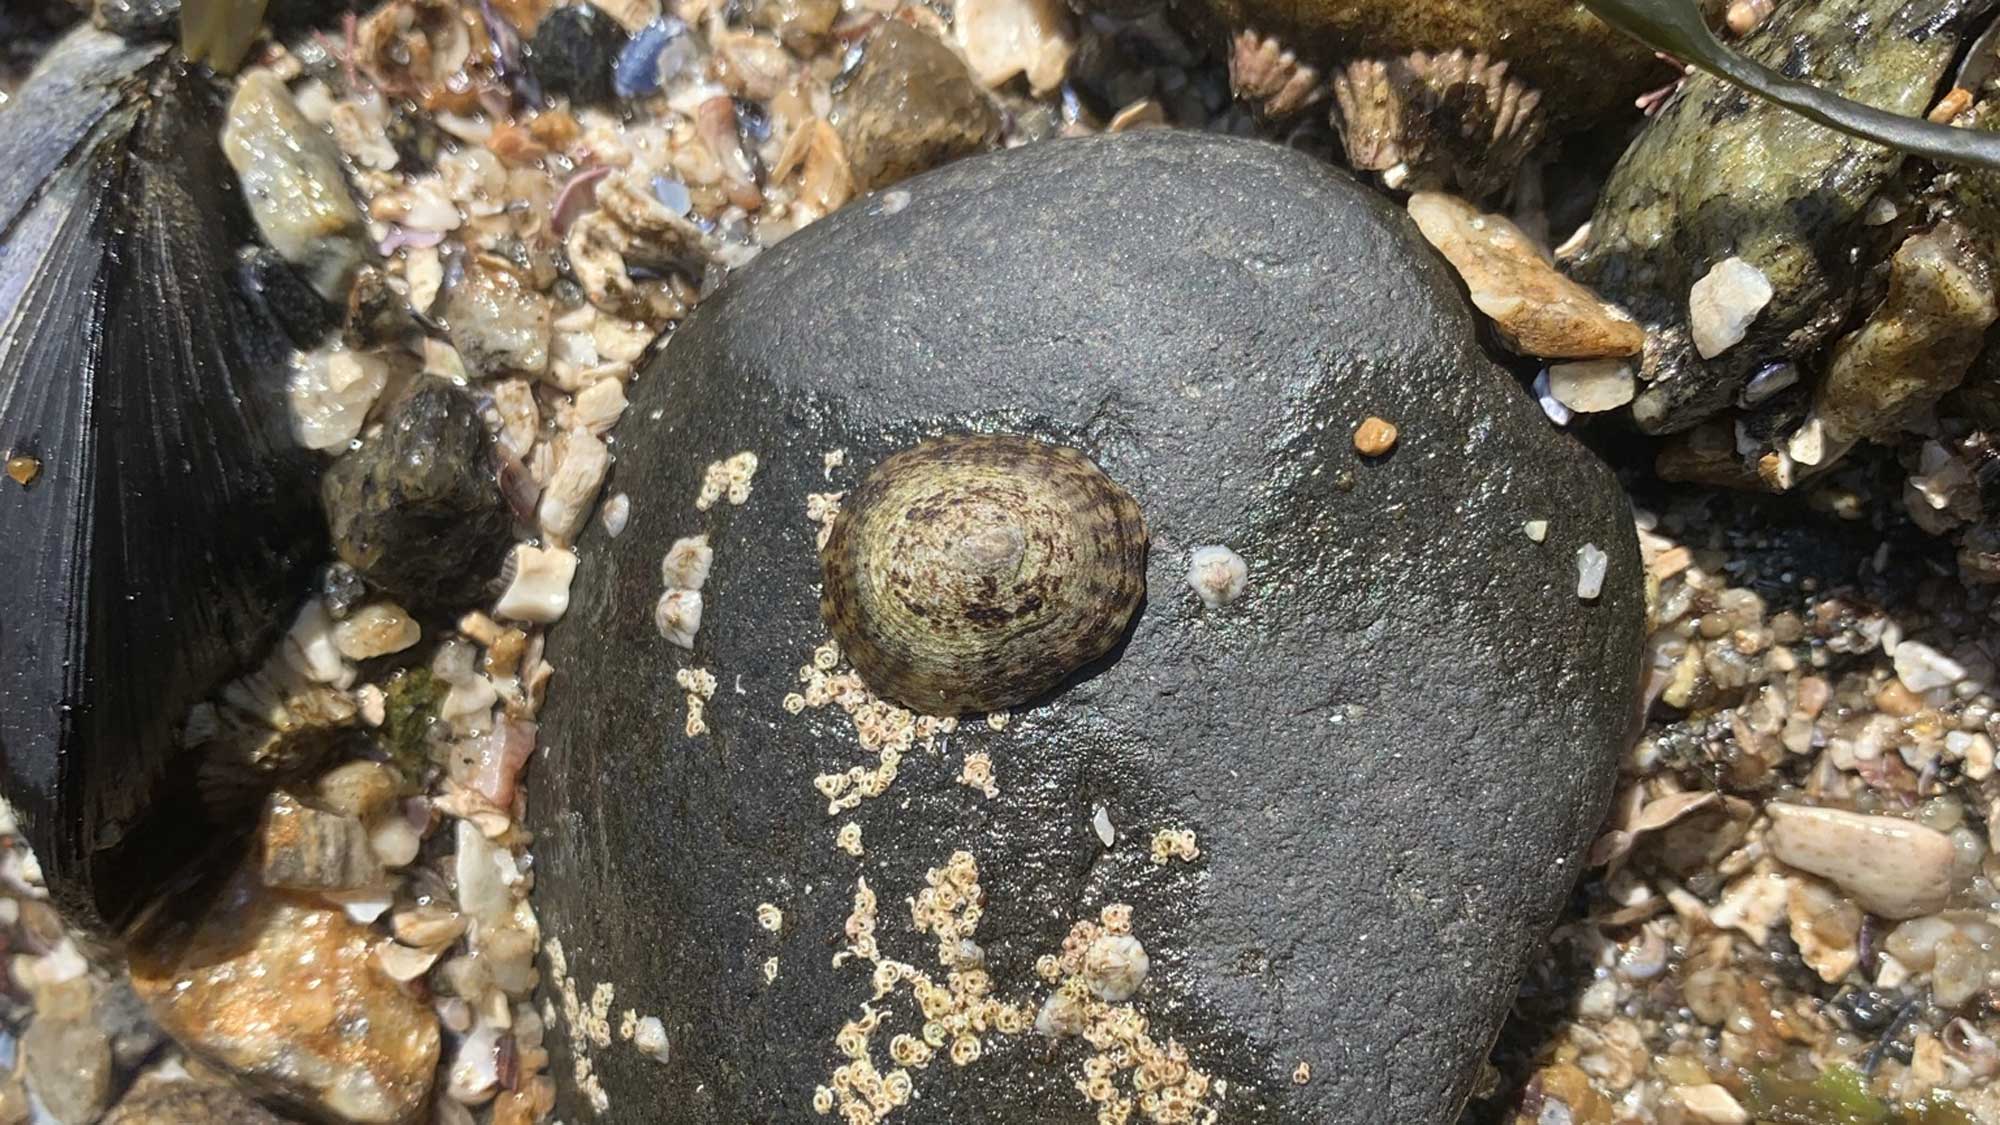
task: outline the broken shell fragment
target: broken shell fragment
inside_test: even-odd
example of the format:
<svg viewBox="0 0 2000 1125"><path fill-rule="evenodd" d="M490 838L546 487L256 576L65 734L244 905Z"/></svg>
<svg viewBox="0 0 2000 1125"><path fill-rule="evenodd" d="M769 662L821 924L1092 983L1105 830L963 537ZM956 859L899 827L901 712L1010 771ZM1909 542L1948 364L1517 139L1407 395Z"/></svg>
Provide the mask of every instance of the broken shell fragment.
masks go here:
<svg viewBox="0 0 2000 1125"><path fill-rule="evenodd" d="M879 693L926 714L949 715L1007 707L1038 697L1115 646L1144 598L1147 534L1137 502L1093 462L1074 449L1012 435L963 435L934 439L893 454L876 467L843 506L822 553L822 616L865 682Z"/></svg>

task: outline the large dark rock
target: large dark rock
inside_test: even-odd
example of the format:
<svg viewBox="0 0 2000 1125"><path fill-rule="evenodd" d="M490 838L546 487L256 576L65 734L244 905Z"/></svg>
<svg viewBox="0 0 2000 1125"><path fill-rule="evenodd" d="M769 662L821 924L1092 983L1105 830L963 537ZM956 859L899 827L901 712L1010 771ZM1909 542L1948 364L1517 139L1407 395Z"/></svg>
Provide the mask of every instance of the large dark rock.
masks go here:
<svg viewBox="0 0 2000 1125"><path fill-rule="evenodd" d="M894 1036L923 1029L907 982L877 1000L867 962L836 963L860 875L879 898L879 950L946 983L935 934L917 932L907 900L958 850L975 856L984 911L975 935L996 997L1031 1020L1051 994L1035 963L1109 903L1128 903L1152 969L1135 1002L1155 1045L1180 1044L1228 1121L1450 1122L1598 824L1632 716L1642 619L1638 557L1625 500L1611 477L1481 353L1453 278L1400 213L1335 171L1275 146L1206 136L1157 132L1042 144L960 163L855 204L780 245L710 298L637 380L611 488L633 501L624 535L586 534L571 607L549 649L556 668L531 800L539 919L565 955L544 963L584 1004L608 982L611 1011L660 1017L669 1043L665 1063L617 1039L596 1047L562 1016L550 1033L570 1121L589 1112L570 1079L580 1043L616 1122L811 1122L815 1090L846 1062L834 1040L867 1002L884 1015L867 1048L886 1075ZM930 434L974 428L1032 434L1082 448L1137 498L1152 536L1147 600L1126 643L1090 673L997 730L972 716L933 751L912 747L884 795L832 816L814 778L879 763L837 705L791 713L783 703L824 638L808 494L845 490L886 454ZM892 1122L1082 1123L1097 1119L1079 1086L1091 1046L992 1029L971 1066L932 1059ZM652 619L668 545L703 532L715 549L693 652L664 642ZM1208 611L1184 582L1191 548L1220 541L1249 560L1249 589L1234 603ZM748 449L761 459L746 503L695 507L709 465ZM679 672L697 666L717 677L703 735L690 738ZM1402 441L1386 458L1360 459L1350 434L1371 413L1397 422ZM1575 555L1588 542L1610 554L1602 598L1578 600ZM1152 841L1162 829L1192 829L1200 857L1155 864ZM957 780L970 753L990 754L1000 792L991 798ZM849 820L864 833L859 859L834 846ZM761 902L784 912L776 934L754 920ZM1107 848L1092 823L1101 805L1117 835ZM1540 545L1521 526L1550 520Z"/></svg>

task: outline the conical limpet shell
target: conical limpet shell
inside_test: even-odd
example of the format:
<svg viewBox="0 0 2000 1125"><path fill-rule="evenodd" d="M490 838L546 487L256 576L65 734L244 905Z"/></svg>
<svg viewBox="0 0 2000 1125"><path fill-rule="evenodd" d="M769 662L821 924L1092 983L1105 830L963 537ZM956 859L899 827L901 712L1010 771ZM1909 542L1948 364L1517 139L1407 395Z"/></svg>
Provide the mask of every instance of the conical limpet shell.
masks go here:
<svg viewBox="0 0 2000 1125"><path fill-rule="evenodd" d="M1077 450L1011 435L964 435L929 440L885 458L845 503L823 550L822 616L870 689L925 714L946 715L998 709L1033 699L1115 647L1144 597L1147 533L1136 501Z"/></svg>

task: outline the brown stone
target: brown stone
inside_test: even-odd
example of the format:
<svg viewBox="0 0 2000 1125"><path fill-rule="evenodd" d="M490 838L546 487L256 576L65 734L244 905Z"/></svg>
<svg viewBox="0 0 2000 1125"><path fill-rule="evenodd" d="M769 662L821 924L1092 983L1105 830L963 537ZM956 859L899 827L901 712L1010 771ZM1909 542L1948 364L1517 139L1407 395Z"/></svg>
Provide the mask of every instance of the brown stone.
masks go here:
<svg viewBox="0 0 2000 1125"><path fill-rule="evenodd" d="M864 41L862 60L849 82L835 97L831 120L844 146L855 178L863 191L879 188L945 162L990 147L999 137L1000 119L995 107L961 58L947 45L918 29L893 19L881 22Z"/></svg>
<svg viewBox="0 0 2000 1125"><path fill-rule="evenodd" d="M261 887L254 870L245 870L228 883L199 926L132 954L132 982L167 1031L194 1053L258 1087L272 1099L312 1115L359 1123L411 1125L424 1119L440 1049L440 1032L431 1007L383 975L371 954L376 937L341 913L304 897Z"/></svg>
<svg viewBox="0 0 2000 1125"><path fill-rule="evenodd" d="M370 846L366 829L357 818L310 807L281 791L268 797L261 826L261 877L266 886L293 890L314 891L352 890L375 885L383 879L382 865Z"/></svg>
<svg viewBox="0 0 2000 1125"><path fill-rule="evenodd" d="M1557 359L1595 359L1633 355L1645 345L1645 329L1587 288L1559 273L1526 234L1501 215L1484 214L1465 201L1443 193L1419 192L1409 197L1409 212L1426 239L1446 258L1467 286L1473 304L1490 319L1514 349L1530 356Z"/></svg>
<svg viewBox="0 0 2000 1125"><path fill-rule="evenodd" d="M285 1121L235 1089L182 1082L142 1082L115 1107L101 1125L188 1125L199 1122L209 1125L285 1125Z"/></svg>

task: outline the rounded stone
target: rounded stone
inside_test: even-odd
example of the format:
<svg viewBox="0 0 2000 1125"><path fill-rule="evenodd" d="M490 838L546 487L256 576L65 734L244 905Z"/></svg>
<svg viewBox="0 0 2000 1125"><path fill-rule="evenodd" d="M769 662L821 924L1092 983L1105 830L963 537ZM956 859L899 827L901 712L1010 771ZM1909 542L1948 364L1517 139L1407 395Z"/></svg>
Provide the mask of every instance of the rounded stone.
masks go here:
<svg viewBox="0 0 2000 1125"><path fill-rule="evenodd" d="M1632 515L1616 480L1482 353L1456 281L1402 213L1343 174L1295 152L1256 142L1164 130L1039 143L950 165L857 201L772 248L703 302L635 379L612 485L635 509L621 536L586 530L572 600L547 649L562 682L546 703L529 815L550 985L661 1021L665 1059L558 1017L547 1033L565 1121L587 1116L643 1124L839 1120L841 1100L911 1087L890 1122L1091 1123L1102 1107L1079 1089L1087 1064L1106 1067L1112 1093L1137 1099L1139 1074L1092 1057L1144 1019L1156 1078L1229 1120L1346 1125L1451 1123L1599 825L1635 713L1644 606ZM866 692L833 650L820 611L819 539L874 465L937 434L1000 431L1078 450L1134 497L1148 529L1147 598L1116 648L1051 694L989 721L919 719ZM692 650L663 641L652 620L664 554L694 534L714 549ZM1217 542L1248 559L1252 582L1216 611L1185 580L1191 550ZM1129 994L1090 990L1085 955L1104 936L1129 936L1148 964ZM729 502L697 509L704 481L747 452L758 469ZM1391 456L1364 459L1351 436L1368 416L1394 419L1401 436ZM1577 598L1575 557L1589 543L1608 556L1601 596ZM689 693L709 675L718 687L691 725ZM783 911L778 932L756 924L762 903ZM1528 520L1549 521L1545 543L1520 534Z"/></svg>
<svg viewBox="0 0 2000 1125"><path fill-rule="evenodd" d="M822 614L844 654L872 690L925 715L951 715L1006 707L1033 699L1114 647L1145 595L1146 532L1138 504L1089 459L1075 450L1013 435L952 435L894 453L872 470L842 510L823 549Z"/></svg>

